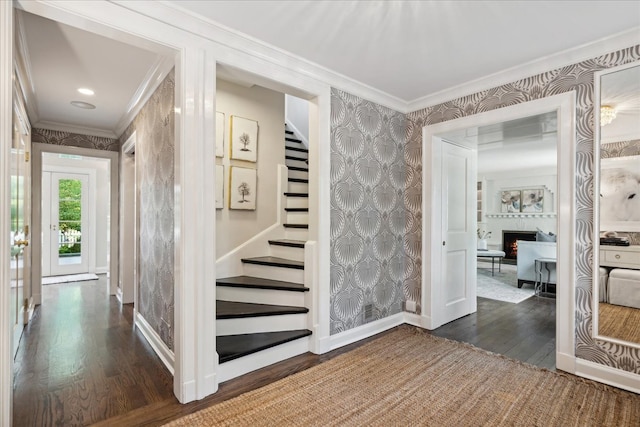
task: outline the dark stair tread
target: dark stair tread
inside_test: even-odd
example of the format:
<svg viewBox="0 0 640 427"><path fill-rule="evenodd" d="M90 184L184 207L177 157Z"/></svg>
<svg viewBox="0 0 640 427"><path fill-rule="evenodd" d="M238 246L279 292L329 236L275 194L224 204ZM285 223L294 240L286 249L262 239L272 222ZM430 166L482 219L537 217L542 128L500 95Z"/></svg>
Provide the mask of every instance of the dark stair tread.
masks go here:
<svg viewBox="0 0 640 427"><path fill-rule="evenodd" d="M268 240L269 244L278 246L282 246L300 248L304 248L306 242L301 240L283 239L278 239L274 240Z"/></svg>
<svg viewBox="0 0 640 427"><path fill-rule="evenodd" d="M309 194L308 193L290 192L285 192L284 195L288 197L297 197L308 198Z"/></svg>
<svg viewBox="0 0 640 427"><path fill-rule="evenodd" d="M285 158L286 160L290 160L306 162L309 160L306 158L299 157L286 155Z"/></svg>
<svg viewBox="0 0 640 427"><path fill-rule="evenodd" d="M294 134L294 132L289 130L286 130L285 128L285 134L292 135Z"/></svg>
<svg viewBox="0 0 640 427"><path fill-rule="evenodd" d="M308 212L309 210L309 208L285 208L285 211L288 212Z"/></svg>
<svg viewBox="0 0 640 427"><path fill-rule="evenodd" d="M285 137L285 141L292 142L301 143L303 142L299 139L295 138Z"/></svg>
<svg viewBox="0 0 640 427"><path fill-rule="evenodd" d="M293 228L304 229L308 229L308 224L290 224L286 223L282 225L286 228Z"/></svg>
<svg viewBox="0 0 640 427"><path fill-rule="evenodd" d="M244 263L259 265L297 269L304 270L304 262L286 259L278 257L264 256L265 257L243 258L240 260Z"/></svg>
<svg viewBox="0 0 640 427"><path fill-rule="evenodd" d="M308 168L292 166L287 165L287 168L290 170L297 171L308 172Z"/></svg>
<svg viewBox="0 0 640 427"><path fill-rule="evenodd" d="M308 179L300 178L288 178L288 182L303 183L309 183L309 181Z"/></svg>
<svg viewBox="0 0 640 427"><path fill-rule="evenodd" d="M305 307L288 306L265 304L261 304L231 301L217 300L216 303L216 319L229 319L279 315L294 314L301 314L308 313L309 310Z"/></svg>
<svg viewBox="0 0 640 427"><path fill-rule="evenodd" d="M283 281L247 276L236 276L225 278L217 279L216 283L218 286L235 287L244 288L261 289L278 290L300 292L306 292L310 289L301 284Z"/></svg>
<svg viewBox="0 0 640 427"><path fill-rule="evenodd" d="M285 144L285 150L297 151L299 152L308 153L308 149L306 148L297 147L287 146Z"/></svg>
<svg viewBox="0 0 640 427"><path fill-rule="evenodd" d="M226 362L289 342L311 335L312 331L304 329L305 330L298 330L271 332L222 336L216 337L216 350L219 355L219 362L222 363Z"/></svg>

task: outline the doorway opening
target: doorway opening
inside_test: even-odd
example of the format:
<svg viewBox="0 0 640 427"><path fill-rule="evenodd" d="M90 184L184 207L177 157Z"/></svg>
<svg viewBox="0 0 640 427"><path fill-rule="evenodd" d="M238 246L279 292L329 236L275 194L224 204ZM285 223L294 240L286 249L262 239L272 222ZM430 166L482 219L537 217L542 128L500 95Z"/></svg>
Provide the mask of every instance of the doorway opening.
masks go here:
<svg viewBox="0 0 640 427"><path fill-rule="evenodd" d="M575 147L572 118L575 113L572 94L564 94L425 127L423 132L424 144L423 159L426 166L424 174L423 199L433 208L425 210L423 218L423 238L424 246L423 270L432 273L423 277L423 317L428 329L436 329L463 316L446 317L446 291L442 285L447 282L448 266L438 267L445 249L445 224L438 201L442 198L445 186L434 185L440 179L443 139L463 144L475 144L479 153L490 149L479 144L482 134L479 129L505 128L503 123L517 120L525 121L534 116L555 118L558 124L556 149L551 151L559 166L557 173L557 201L554 209L556 230L563 230L557 241L557 281L556 298L544 303L543 316L550 317L552 307L556 313L555 321L547 327L557 335L555 351L551 350L557 369L571 370L569 359L573 357L572 299L574 258L572 248L575 213L572 208L575 191L574 173ZM474 208L472 224L464 230L471 238L466 240L471 242L465 250L477 256L478 232L496 234L493 250L502 251L499 233L479 228L498 227L492 222L485 221L496 219L495 224L513 222L508 228L524 230L534 217L528 212L521 212L518 201L518 213L510 211L501 212L501 187L506 184L492 182L487 195L484 186L481 199L493 206L485 213L481 213L479 222ZM475 274L467 274L464 278L464 296L475 301L476 287ZM530 183L517 181L506 176L509 187L504 190L514 191L522 184L520 191L529 189ZM537 327L536 322L521 321L521 330L525 332ZM503 319L502 329L520 328L518 324ZM477 183L460 190L465 194L478 192ZM508 164L514 161L500 161L496 153L490 161L497 164ZM493 342L506 341L498 337L501 332L493 329ZM473 255L474 273L478 271L478 260ZM507 152L505 146L496 146L503 155ZM531 159L525 153L523 159ZM477 330L477 324L472 321L473 325ZM470 309L467 314L476 312ZM533 346L540 344L528 343Z"/></svg>

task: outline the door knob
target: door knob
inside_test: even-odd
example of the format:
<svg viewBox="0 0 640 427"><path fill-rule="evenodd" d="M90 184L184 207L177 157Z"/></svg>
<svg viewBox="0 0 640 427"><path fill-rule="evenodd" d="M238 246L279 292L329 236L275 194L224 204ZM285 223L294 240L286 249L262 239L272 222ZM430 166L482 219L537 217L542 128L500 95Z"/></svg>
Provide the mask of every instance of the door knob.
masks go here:
<svg viewBox="0 0 640 427"><path fill-rule="evenodd" d="M15 240L14 243L14 245L21 247L25 247L29 245L29 241L27 240Z"/></svg>

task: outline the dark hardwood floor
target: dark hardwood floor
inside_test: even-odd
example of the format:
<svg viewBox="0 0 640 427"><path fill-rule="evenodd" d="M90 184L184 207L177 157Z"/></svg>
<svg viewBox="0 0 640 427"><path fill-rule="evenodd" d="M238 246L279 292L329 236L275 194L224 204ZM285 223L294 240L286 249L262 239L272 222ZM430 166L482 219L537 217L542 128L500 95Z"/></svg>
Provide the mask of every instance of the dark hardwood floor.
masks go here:
<svg viewBox="0 0 640 427"><path fill-rule="evenodd" d="M432 334L458 341L466 342L483 349L538 366L555 370L555 300L534 296L516 304L498 301L479 297L477 312L451 322L433 331Z"/></svg>
<svg viewBox="0 0 640 427"><path fill-rule="evenodd" d="M142 336L132 327L132 309L129 305L121 309L116 299L107 295L105 279L97 281L45 286L43 290L44 302L23 335L15 365L14 426L84 425L115 426L157 426L322 363L378 337L372 337L322 355L304 354L223 383L215 395L182 406L173 395L171 376ZM438 328L432 334L473 344L481 348L550 369L554 369L555 335L555 300L532 297L518 305L478 298L478 312Z"/></svg>

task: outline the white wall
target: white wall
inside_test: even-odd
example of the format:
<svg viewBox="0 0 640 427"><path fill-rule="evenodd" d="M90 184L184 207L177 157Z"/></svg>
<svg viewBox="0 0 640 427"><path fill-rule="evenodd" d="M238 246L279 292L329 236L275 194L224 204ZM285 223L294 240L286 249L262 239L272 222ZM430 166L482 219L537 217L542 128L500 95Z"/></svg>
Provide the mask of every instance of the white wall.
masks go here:
<svg viewBox="0 0 640 427"><path fill-rule="evenodd" d="M285 117L284 94L258 86L248 88L224 81L217 80L216 111L225 113L224 158L216 158L216 164L224 164L224 208L216 211L216 252L218 259L259 232L274 224L277 219L276 205L277 199L277 164L284 164L284 127ZM230 159L229 128L231 115L247 118L258 122L258 161L255 163ZM255 211L232 210L228 208L230 166L257 168L257 198Z"/></svg>
<svg viewBox="0 0 640 427"><path fill-rule="evenodd" d="M63 167L71 169L76 168L92 169L96 170L96 214L95 223L96 237L95 241L96 269L96 273L105 273L108 271L109 235L109 206L110 186L109 161L106 159L102 159L87 157L81 159L69 158L62 158L57 154L44 153L43 158L43 170L46 170L47 165Z"/></svg>
<svg viewBox="0 0 640 427"><path fill-rule="evenodd" d="M491 214L501 214L501 191L509 189L545 188L543 214L557 214L557 172L555 168L533 168L526 170L520 170L508 172L488 173L478 176L478 180L483 182L483 222L478 224L479 229L490 231L489 247L493 249L501 249L502 239L502 230L514 230L535 231L538 227L546 232L557 234L557 220L556 215L549 217L538 217L532 218L523 216L504 218L491 217Z"/></svg>
<svg viewBox="0 0 640 427"><path fill-rule="evenodd" d="M285 116L287 123L293 126L294 130L302 137L304 144L308 146L309 132L309 101L289 95L285 95Z"/></svg>

